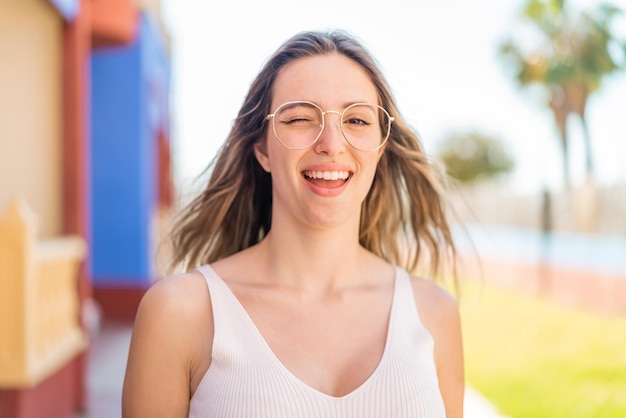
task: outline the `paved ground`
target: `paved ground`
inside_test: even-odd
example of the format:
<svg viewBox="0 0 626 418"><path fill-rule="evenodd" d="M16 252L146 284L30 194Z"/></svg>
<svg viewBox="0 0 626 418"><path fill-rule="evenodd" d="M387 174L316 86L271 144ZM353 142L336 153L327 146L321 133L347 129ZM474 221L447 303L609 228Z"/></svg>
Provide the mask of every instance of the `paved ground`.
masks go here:
<svg viewBox="0 0 626 418"><path fill-rule="evenodd" d="M131 327L127 324L106 323L101 329L95 339L90 358L90 367L88 379L90 403L91 407L89 413L84 417L93 418L116 418L121 416L121 393L131 332ZM474 391L468 388L466 396L465 409L465 418L493 418L502 417L488 401Z"/></svg>

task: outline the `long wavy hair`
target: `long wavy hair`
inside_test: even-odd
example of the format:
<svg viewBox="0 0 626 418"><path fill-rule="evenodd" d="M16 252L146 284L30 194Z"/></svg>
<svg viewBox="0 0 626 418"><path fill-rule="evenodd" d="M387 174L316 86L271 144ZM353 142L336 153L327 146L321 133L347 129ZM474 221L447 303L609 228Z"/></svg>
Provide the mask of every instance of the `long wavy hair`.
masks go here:
<svg viewBox="0 0 626 418"><path fill-rule="evenodd" d="M343 31L320 32L310 31L297 34L288 40L271 56L253 82L223 146L207 169L210 174L206 188L177 215L170 234L172 258L172 268L188 269L223 258L260 242L271 228L272 196L272 176L262 169L254 154L254 144L264 139L268 125L266 115L270 113L273 86L281 69L291 62L301 58L336 53L342 54L357 63L366 71L378 92L379 102L395 119L391 127L390 136L378 165L372 186L362 205L359 238L360 245L389 262L413 271L419 266L429 266L430 272L436 274L445 260L456 260L456 251L447 219L440 183L441 179L427 159L416 132L407 126L398 110L390 89L373 57L354 37Z"/></svg>

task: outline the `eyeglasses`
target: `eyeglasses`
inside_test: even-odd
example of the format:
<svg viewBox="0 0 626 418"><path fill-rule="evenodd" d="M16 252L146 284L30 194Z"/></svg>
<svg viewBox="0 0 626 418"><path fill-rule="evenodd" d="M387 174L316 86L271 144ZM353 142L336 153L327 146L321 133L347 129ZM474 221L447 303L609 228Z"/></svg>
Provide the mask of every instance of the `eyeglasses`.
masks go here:
<svg viewBox="0 0 626 418"><path fill-rule="evenodd" d="M306 101L290 101L279 106L274 113L268 114L266 120L272 119L272 126L276 139L284 146L289 149L296 150L306 149L315 143L320 137L325 126L325 114L337 114L341 121L339 125L341 133L349 144L356 149L362 151L375 151L381 148L389 138L391 125L394 120L384 108L378 105L365 103L356 103L349 106L341 112L330 110L324 111L316 104Z"/></svg>

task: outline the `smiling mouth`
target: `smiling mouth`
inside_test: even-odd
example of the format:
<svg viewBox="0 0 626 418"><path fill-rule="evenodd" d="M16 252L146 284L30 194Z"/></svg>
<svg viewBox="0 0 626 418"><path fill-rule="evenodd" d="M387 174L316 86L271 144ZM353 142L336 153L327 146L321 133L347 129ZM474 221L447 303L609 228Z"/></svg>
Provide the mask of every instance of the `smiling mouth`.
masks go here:
<svg viewBox="0 0 626 418"><path fill-rule="evenodd" d="M347 171L312 171L308 170L303 172L304 178L308 181L316 185L326 187L338 187L344 184L350 177L351 173Z"/></svg>
<svg viewBox="0 0 626 418"><path fill-rule="evenodd" d="M345 181L349 178L350 174L348 171L304 171L304 176L309 179L332 180L336 180L340 179Z"/></svg>

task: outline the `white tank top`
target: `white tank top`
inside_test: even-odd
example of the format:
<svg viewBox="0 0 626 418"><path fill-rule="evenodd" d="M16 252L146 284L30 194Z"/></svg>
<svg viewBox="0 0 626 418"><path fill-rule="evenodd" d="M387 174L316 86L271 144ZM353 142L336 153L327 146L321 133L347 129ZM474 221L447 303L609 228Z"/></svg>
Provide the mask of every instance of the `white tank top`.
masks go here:
<svg viewBox="0 0 626 418"><path fill-rule="evenodd" d="M227 285L210 266L206 265L198 269L206 278L212 302L214 325L213 351L211 364L190 401L189 417L198 418L345 418L391 417L395 418L446 417L434 363L432 337L420 321L408 273L397 266L393 300L385 348L378 366L365 382L349 394L339 397L329 396L305 384L289 371L276 357L243 307Z"/></svg>

